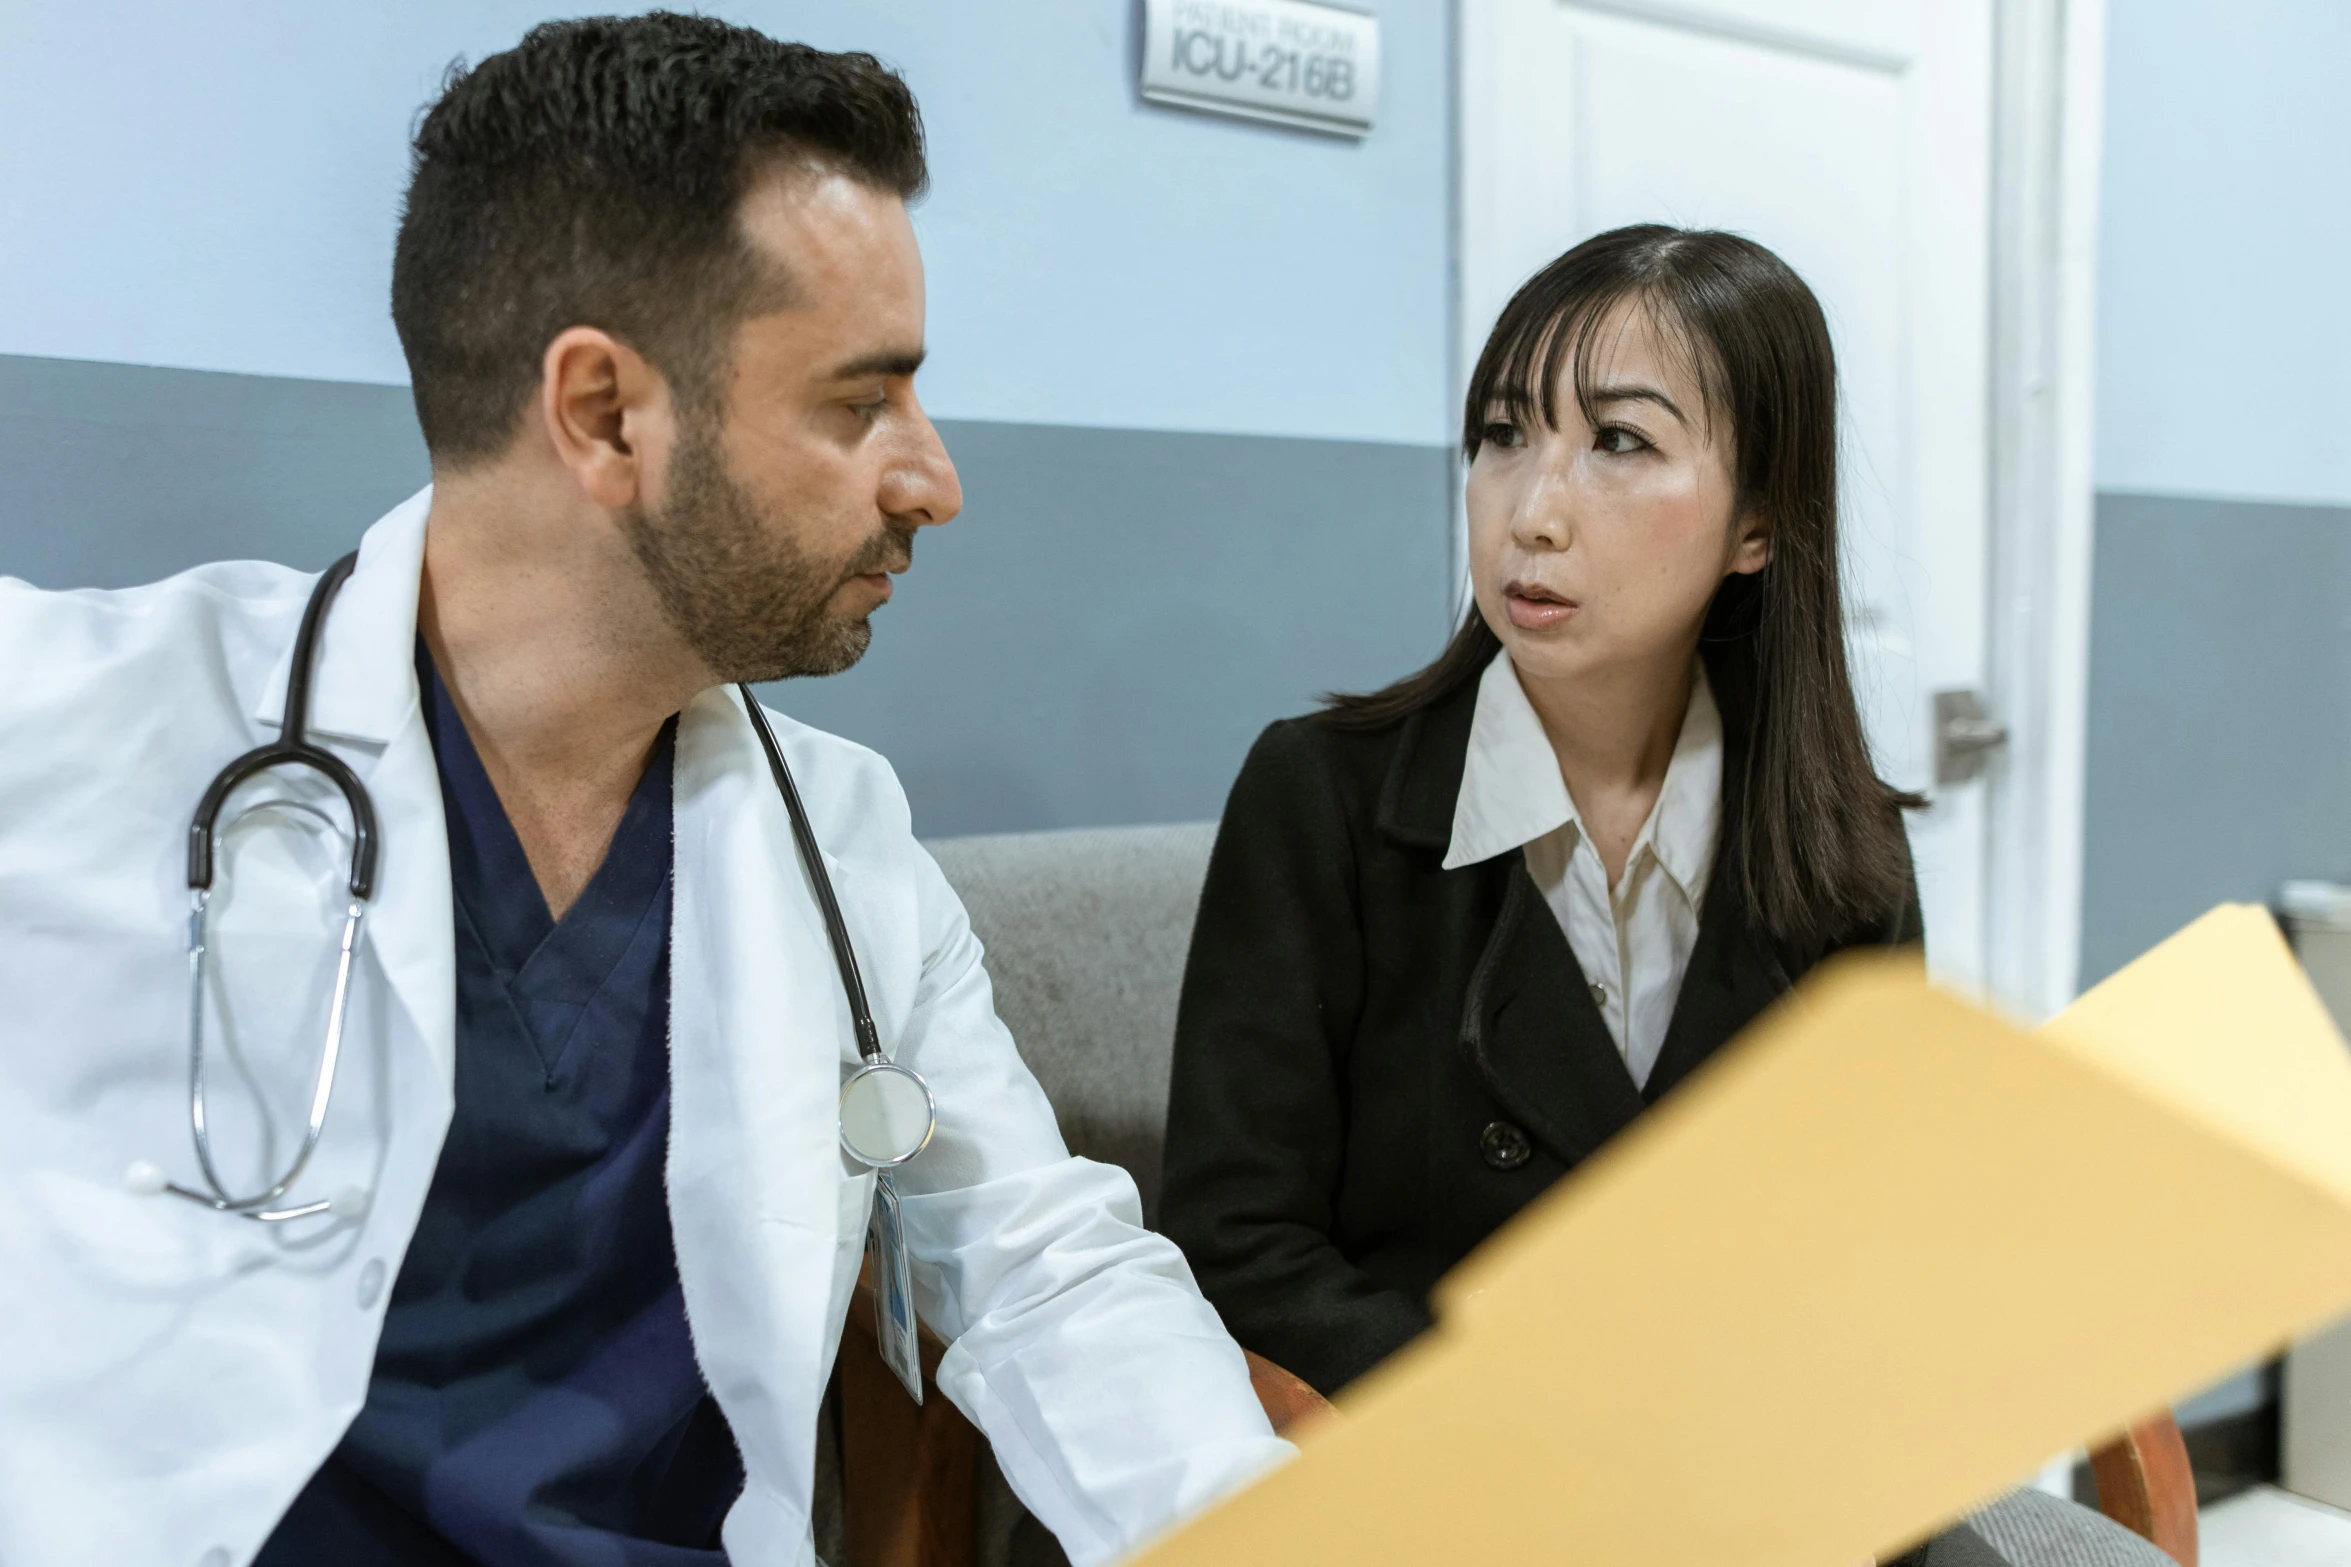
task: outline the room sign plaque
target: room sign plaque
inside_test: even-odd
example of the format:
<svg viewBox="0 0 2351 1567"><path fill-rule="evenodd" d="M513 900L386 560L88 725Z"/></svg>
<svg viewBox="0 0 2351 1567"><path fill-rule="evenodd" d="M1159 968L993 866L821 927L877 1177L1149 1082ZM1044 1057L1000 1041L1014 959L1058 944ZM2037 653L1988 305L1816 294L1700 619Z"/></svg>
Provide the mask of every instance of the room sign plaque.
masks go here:
<svg viewBox="0 0 2351 1567"><path fill-rule="evenodd" d="M1352 136L1366 135L1377 116L1380 75L1380 38L1378 17L1352 9L1297 0L1147 0L1140 90L1147 100Z"/></svg>

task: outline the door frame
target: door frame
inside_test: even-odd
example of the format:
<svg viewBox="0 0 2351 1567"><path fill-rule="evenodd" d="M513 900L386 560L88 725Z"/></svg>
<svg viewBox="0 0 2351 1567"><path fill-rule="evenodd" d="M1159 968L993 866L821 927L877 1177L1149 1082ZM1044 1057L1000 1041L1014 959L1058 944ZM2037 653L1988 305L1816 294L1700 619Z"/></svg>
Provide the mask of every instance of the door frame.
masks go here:
<svg viewBox="0 0 2351 1567"><path fill-rule="evenodd" d="M2062 1008L2076 995L2081 942L2084 788L2094 533L2094 434L2096 253L2103 115L2106 0L1996 0L1990 459L1989 705L2009 728L2011 740L1988 776L1986 980L1996 996L2036 1021Z"/></svg>
<svg viewBox="0 0 2351 1567"><path fill-rule="evenodd" d="M2011 736L1985 777L1984 983L2001 1002L2037 1020L2071 1001L2078 980L2093 522L2095 280L2106 0L1994 0L1994 51L1988 457L1986 703ZM1464 104L1483 98L1491 63L1476 52L1492 32L1477 14L1490 0L1452 0L1449 36L1452 49L1452 406L1459 406L1477 347L1468 293L1492 247L1489 183L1469 163L1477 138L1466 130ZM1671 0L1557 0L1565 7L1690 25L1691 7ZM1466 529L1457 458L1453 514L1456 612L1467 603Z"/></svg>

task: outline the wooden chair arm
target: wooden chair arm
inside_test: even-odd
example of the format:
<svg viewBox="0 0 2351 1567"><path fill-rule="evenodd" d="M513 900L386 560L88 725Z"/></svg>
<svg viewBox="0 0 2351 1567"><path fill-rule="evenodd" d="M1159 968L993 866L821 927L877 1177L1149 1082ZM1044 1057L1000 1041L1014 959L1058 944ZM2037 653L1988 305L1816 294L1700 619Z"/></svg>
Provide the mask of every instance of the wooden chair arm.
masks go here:
<svg viewBox="0 0 2351 1567"><path fill-rule="evenodd" d="M935 1373L945 1346L925 1327L920 1334L926 1401L917 1407L880 1359L873 1331L874 1303L869 1274L861 1272L840 1347L842 1478L851 1567L971 1567L976 1553L974 1490L979 1434L936 1389ZM1293 1438L1319 1421L1339 1418L1329 1401L1302 1379L1264 1357L1244 1350L1253 1390L1276 1432Z"/></svg>
<svg viewBox="0 0 2351 1567"><path fill-rule="evenodd" d="M925 1399L918 1407L881 1359L874 1333L874 1301L869 1270L862 1272L847 1317L837 1363L841 1387L841 1453L844 1512L852 1567L972 1567L976 1554L975 1477L980 1435L938 1390L934 1379L945 1345L926 1327L919 1331Z"/></svg>
<svg viewBox="0 0 2351 1567"><path fill-rule="evenodd" d="M2198 1521L2194 1479L2183 1438L2174 1416L2166 1411L2125 1431L2116 1439L2091 1451L2090 1463L2101 1512L2147 1539L2183 1567L2198 1567Z"/></svg>
<svg viewBox="0 0 2351 1567"><path fill-rule="evenodd" d="M1295 1439L1296 1435L1319 1421L1338 1417L1334 1406L1306 1381L1257 1353L1244 1349L1252 1387L1277 1435Z"/></svg>

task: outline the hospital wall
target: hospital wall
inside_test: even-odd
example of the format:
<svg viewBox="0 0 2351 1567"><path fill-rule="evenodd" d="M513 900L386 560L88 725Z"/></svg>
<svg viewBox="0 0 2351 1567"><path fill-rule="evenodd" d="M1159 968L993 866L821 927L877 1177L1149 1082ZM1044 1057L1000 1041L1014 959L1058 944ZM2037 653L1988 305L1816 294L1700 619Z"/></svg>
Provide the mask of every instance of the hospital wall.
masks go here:
<svg viewBox="0 0 2351 1567"><path fill-rule="evenodd" d="M929 115L937 188L917 214L930 266L932 362L922 382L967 480L966 517L933 535L858 671L781 691L783 706L879 746L905 774L926 833L1211 815L1251 733L1326 687L1371 684L1418 661L1441 635L1448 531L1449 41L1443 0L1381 0L1390 45L1381 125L1360 144L1142 105L1132 92L1137 7L1121 0L768 3L726 14L825 45L870 47L905 69ZM130 0L0 0L0 209L11 216L0 273L0 569L52 585L131 583L225 554L321 565L425 475L383 299L409 120L449 60L508 44L545 5L426 0L373 9L255 0L235 13ZM2241 0L2223 27L2195 0L2111 0L2100 258L2098 487L2081 972L2090 981L2219 897L2265 898L2286 875L2351 875L2351 300L2334 274L2351 238L2351 195L2329 165L2351 133L2332 63L2351 51L2351 16L2331 0Z"/></svg>
<svg viewBox="0 0 2351 1567"><path fill-rule="evenodd" d="M2081 978L2091 984L2219 900L2270 901L2286 878L2351 879L2351 302L2338 259L2351 244L2351 192L2339 174L2351 120L2336 64L2351 54L2351 13L2333 0L2239 0L2223 14L2194 0L2110 0L2099 276L2097 487L2087 744ZM2237 1479L2260 1478L2275 1462L2275 1373L2257 1368L2223 1381L2178 1409L2201 1466Z"/></svg>
<svg viewBox="0 0 2351 1567"><path fill-rule="evenodd" d="M985 8L948 0L764 2L714 8L777 35L874 52L903 70L924 105L935 188L915 213L928 264L930 361L919 382L965 480L965 516L927 535L863 665L843 677L774 688L784 709L878 747L899 766L925 834L1212 816L1255 730L1328 689L1373 685L1418 664L1443 641L1449 554L1449 28L1443 0L1383 0L1387 55L1380 125L1361 143L1146 105L1133 92L1140 8L1123 0L1039 0ZM132 0L0 0L0 210L11 214L0 274L0 571L50 586L123 586L226 555L321 566L427 475L385 301L409 125L451 59L503 48L555 5L428 0L367 9L257 0L234 13Z"/></svg>
<svg viewBox="0 0 2351 1567"><path fill-rule="evenodd" d="M2238 0L2222 12L2193 0L2111 0L2099 257L2097 503L2087 755L2082 980L2092 982L2221 899L2267 902L2291 876L2351 880L2351 292L2343 288L2342 257L2351 251L2351 189L2340 176L2351 120L2338 65L2351 55L2351 10L2332 0Z"/></svg>

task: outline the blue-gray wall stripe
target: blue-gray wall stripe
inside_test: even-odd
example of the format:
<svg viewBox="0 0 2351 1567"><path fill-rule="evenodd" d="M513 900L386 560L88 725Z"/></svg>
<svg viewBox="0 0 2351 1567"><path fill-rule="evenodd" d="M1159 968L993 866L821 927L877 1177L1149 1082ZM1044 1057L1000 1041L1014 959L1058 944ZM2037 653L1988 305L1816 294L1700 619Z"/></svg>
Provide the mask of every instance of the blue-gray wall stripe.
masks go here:
<svg viewBox="0 0 2351 1567"><path fill-rule="evenodd" d="M2112 493L2097 504L2085 789L2082 983L2094 983L2218 901L2270 902L2280 882L2296 877L2351 879L2351 509Z"/></svg>
<svg viewBox="0 0 2351 1567"><path fill-rule="evenodd" d="M963 518L919 538L915 568L879 615L869 656L848 675L769 688L770 701L806 720L876 747L898 767L925 835L1213 817L1249 742L1266 721L1305 708L1320 690L1379 684L1433 655L1446 633L1449 457L1440 447L943 421L968 497ZM426 464L405 389L0 355L0 470L10 481L0 513L0 571L46 586L123 586L228 556L269 558L315 570L350 547L367 524L426 480Z"/></svg>

